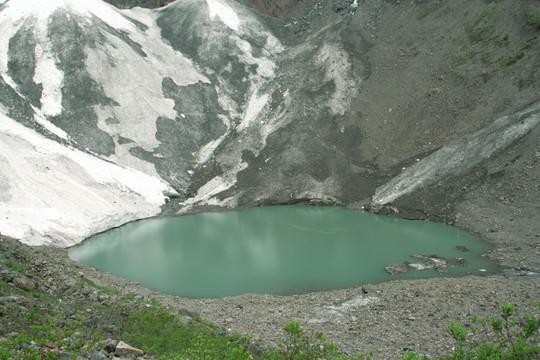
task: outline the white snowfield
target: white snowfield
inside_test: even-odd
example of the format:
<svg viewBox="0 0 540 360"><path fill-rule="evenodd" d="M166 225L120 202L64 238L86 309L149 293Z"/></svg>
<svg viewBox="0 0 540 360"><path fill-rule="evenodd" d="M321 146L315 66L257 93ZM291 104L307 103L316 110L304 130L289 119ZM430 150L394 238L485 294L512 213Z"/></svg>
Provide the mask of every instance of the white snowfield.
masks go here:
<svg viewBox="0 0 540 360"><path fill-rule="evenodd" d="M21 31L29 31L36 42L33 52L35 63L33 82L42 87L40 104L31 105L36 123L56 136L74 144L66 132L52 123L49 118L63 114L63 91L65 75L58 65L58 55L53 52L50 28L54 14L62 14L66 19L75 18L84 26L96 30L105 40L100 46L85 49L85 69L116 105L94 106L99 129L109 134L116 144L114 153L103 159L48 139L14 120L0 102L0 233L17 238L30 245L71 246L94 234L131 221L159 214L168 194L177 193L159 175L153 164L133 156L130 151L135 145L151 153L161 144L156 138L156 122L159 117L174 119L179 115L174 108L174 101L162 93L163 78L172 79L177 86L211 82L200 69L162 38L156 21L160 12L144 9L120 10L100 0L0 0L0 77L21 99L31 102L10 74L9 67L11 40ZM268 101L268 94L257 95L257 88L274 75L275 64L268 58L283 49L281 44L268 33L268 49L264 49L265 57L254 57L249 43L239 35L245 31L255 31L233 9L226 0L208 0L203 3L208 9L209 20L217 26L232 30L231 36L241 49L241 60L257 66L259 71L250 79L254 84L250 91L258 101L246 110L248 121L251 113L255 116ZM204 145L196 158L207 160L225 135ZM140 52L110 32L112 27L140 46ZM228 187L235 183L237 168L229 175ZM207 193L200 195L207 199L215 193L206 186ZM222 118L223 122L230 128L230 119ZM228 100L220 95L220 101L226 104ZM123 137L132 140L120 142Z"/></svg>
<svg viewBox="0 0 540 360"><path fill-rule="evenodd" d="M242 158L246 149L257 157L271 134L292 120L288 113L300 91L287 85L282 88L276 81L282 60L311 50L311 45L291 52L252 12L233 0L181 0L155 10L136 8L123 11L99 0L0 0L0 86L30 108L34 114L17 115L11 99L0 99L0 232L32 245L71 246L96 233L136 220L157 215L170 194L187 190L192 175L214 157L223 172L198 187L196 195L185 200L181 212L193 205L216 205L235 207L237 196L221 199L218 195L237 184L239 173L249 165ZM345 52L336 46L326 45L317 52L316 65L336 72L324 79L336 83L335 95L325 102L333 114L342 115L349 103L343 96L355 96L359 85L349 79L353 69ZM208 125L194 120L197 115L206 118L213 106L200 105L200 113L183 109L199 84L214 88L220 110L209 120L225 128L225 132L202 136ZM80 67L85 79L95 82L99 95L108 100L76 98L69 88L81 80L70 71L72 65L66 58ZM241 87L228 82L233 62L228 60L228 69L221 69L211 61L229 52L246 70ZM180 46L167 37L168 31L188 39L190 30L203 38L196 55L178 50ZM96 141L106 140L101 151L83 143L86 132L95 130L92 116L76 118L78 109L95 116L97 129L101 135ZM176 32L177 23L167 24L169 14L184 14L192 10L197 20L183 32ZM69 27L76 23L80 30L66 29L70 35L84 34L80 42L73 41L73 49L62 40L64 22ZM176 87L190 87L181 102L165 93ZM283 94L282 105L277 112L272 109L273 94ZM178 125L179 132L171 131L172 141L161 126L172 122ZM61 141L56 142L40 134L49 132ZM35 121L38 132L23 126ZM77 149L90 148L103 156Z"/></svg>
<svg viewBox="0 0 540 360"><path fill-rule="evenodd" d="M10 118L0 103L0 233L17 238L30 245L52 245L66 247L77 243L94 234L131 221L159 214L168 194L177 193L159 177L152 164L136 159L120 146L108 161L50 140ZM151 149L159 144L155 138L155 119L161 115L176 117L172 101L161 94L161 81L165 74L181 85L207 80L195 70L189 61L160 40L152 31L142 32L126 16L130 15L138 21L147 24L154 33L152 12L121 11L101 0L8 0L0 3L3 7L0 13L0 76L21 98L26 99L9 75L8 66L10 41L21 28L30 26L37 42L34 52L35 57L34 82L42 85L41 108L34 107L34 121L60 138L68 139L67 133L52 124L46 117L62 114L62 90L64 74L57 66L48 31L52 14L61 9L92 24L96 18L111 27L125 32L143 45L148 57L134 56L132 49L113 39L114 44L103 49L119 62L129 58L134 60L123 65L130 73L123 78L135 79L139 86L133 92L126 91L131 86L110 75L115 63L104 69L103 61L92 63L94 57L88 56L88 69L103 86L106 93L120 104L115 115L123 126L108 128L101 117L109 117L112 110L101 107L99 125L113 137L123 136L135 138L143 147ZM150 99L152 106L140 101L139 98Z"/></svg>
<svg viewBox="0 0 540 360"><path fill-rule="evenodd" d="M52 245L64 247L76 244L91 235L137 219L154 216L159 213L166 200L165 192L173 193L169 186L158 179L128 168L124 168L86 153L63 146L23 126L7 116L0 114L0 230L2 234L18 238L23 242L32 245Z"/></svg>

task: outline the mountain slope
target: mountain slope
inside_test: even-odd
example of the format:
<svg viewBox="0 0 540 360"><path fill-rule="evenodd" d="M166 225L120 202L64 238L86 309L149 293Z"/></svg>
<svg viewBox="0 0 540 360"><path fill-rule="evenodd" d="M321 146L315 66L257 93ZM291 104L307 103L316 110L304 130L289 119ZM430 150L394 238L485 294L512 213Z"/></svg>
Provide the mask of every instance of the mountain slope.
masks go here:
<svg viewBox="0 0 540 360"><path fill-rule="evenodd" d="M471 199L482 195L490 208L500 196L475 194L487 180L516 179L516 170L529 166L538 174L534 138L538 128L540 84L538 30L528 22L528 9L536 7L535 1L502 1L491 5L479 0L461 3L365 2L355 12L347 2L342 6L326 1L300 3L289 18L275 19L256 12L232 0L181 0L156 10L138 9L121 10L97 0L80 3L67 0L28 1L8 0L0 4L0 117L5 144L0 172L3 192L0 205L9 216L0 218L0 231L32 243L53 242L59 245L73 244L92 234L131 220L159 214L168 198L176 198L167 213L291 203L339 204L407 217L438 219L472 229L474 224L464 222ZM31 170L21 148L46 167L56 166L54 176ZM533 205L536 193L519 189L517 194ZM134 175L102 178L98 173ZM534 188L534 175L528 180L526 189ZM80 213L72 219L62 211ZM99 170L87 167L90 160ZM535 238L524 235L532 245ZM95 205L86 211L85 203Z"/></svg>

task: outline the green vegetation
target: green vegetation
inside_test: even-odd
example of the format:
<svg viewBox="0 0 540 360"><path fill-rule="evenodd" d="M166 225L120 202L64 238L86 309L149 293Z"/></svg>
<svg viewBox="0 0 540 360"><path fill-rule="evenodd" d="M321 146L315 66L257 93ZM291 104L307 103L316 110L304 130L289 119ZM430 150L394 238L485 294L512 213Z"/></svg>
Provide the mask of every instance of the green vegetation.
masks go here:
<svg viewBox="0 0 540 360"><path fill-rule="evenodd" d="M59 359L59 354L52 351L53 348L62 348L67 353L77 353L84 346L90 349L101 340L100 333L87 334L81 322L76 320L68 323L58 321L58 315L64 310L61 303L49 294L45 292L37 290L26 291L10 285L5 281L0 280L0 296L4 298L3 304L0 308L0 315L8 314L15 315L17 321L0 343L0 359ZM9 259L0 263L9 269L20 271L28 269L26 264ZM31 269L26 273L34 273ZM39 282L40 278L33 278ZM59 326L60 322L66 326Z"/></svg>
<svg viewBox="0 0 540 360"><path fill-rule="evenodd" d="M155 302L153 306L134 313L129 316L129 320L125 327L124 335L125 341L151 354L158 354L161 359L240 359L250 359L250 354L243 346L248 340L241 337L221 334L219 329L214 326L196 318L191 319L187 324L183 324L179 318L173 315L166 309Z"/></svg>
<svg viewBox="0 0 540 360"><path fill-rule="evenodd" d="M501 67L505 67L510 65L516 62L520 59L525 55L525 51L532 47L536 42L537 40L537 36L535 36L530 39L520 48L518 53L511 57L506 59L503 59L500 61Z"/></svg>
<svg viewBox="0 0 540 360"><path fill-rule="evenodd" d="M540 30L540 9L538 8L528 8L526 12L528 19L528 23L533 25L536 26L537 29Z"/></svg>
<svg viewBox="0 0 540 360"><path fill-rule="evenodd" d="M498 10L497 6L491 6L482 12L478 17L473 23L471 29L470 37L473 42L479 42L491 38L495 33L497 22L499 18L498 14Z"/></svg>
<svg viewBox="0 0 540 360"><path fill-rule="evenodd" d="M513 315L516 310L515 306L507 303L499 307L500 313L499 317L493 317L488 321L480 321L481 328L477 328L478 319L475 315L471 317L472 324L468 330L464 327L451 322L447 327L447 331L457 343L453 353L440 359L451 360L505 360L532 360L540 358L540 347L537 341L540 325L540 318L527 315L519 322L514 319ZM427 360L427 356L419 356L410 351L402 360ZM535 307L540 307L540 301L535 303Z"/></svg>
<svg viewBox="0 0 540 360"><path fill-rule="evenodd" d="M520 52L513 56L513 57L501 60L501 67L505 67L510 65L516 62L520 59L525 55L524 51L520 51Z"/></svg>
<svg viewBox="0 0 540 360"><path fill-rule="evenodd" d="M279 360L284 359L288 360L325 359L345 360L348 359L370 359L372 354L367 355L361 354L357 356L347 356L339 353L337 344L328 342L322 333L317 333L313 336L306 335L302 327L294 321L290 321L284 327L286 334L286 338L283 342L278 344L278 349L266 353L262 358L269 360Z"/></svg>
<svg viewBox="0 0 540 360"><path fill-rule="evenodd" d="M502 11L496 4L485 9L471 19L468 29L468 36L469 42L459 47L454 57L453 66L460 67L476 62L483 64L485 66L490 66L492 70L498 70L509 66L517 62L527 55L528 50L537 43L537 35L534 35L523 43L521 38L519 38L515 31L510 33L503 20ZM540 9L530 7L525 12L527 23L522 25L529 29L531 24L535 26L536 30L540 30Z"/></svg>

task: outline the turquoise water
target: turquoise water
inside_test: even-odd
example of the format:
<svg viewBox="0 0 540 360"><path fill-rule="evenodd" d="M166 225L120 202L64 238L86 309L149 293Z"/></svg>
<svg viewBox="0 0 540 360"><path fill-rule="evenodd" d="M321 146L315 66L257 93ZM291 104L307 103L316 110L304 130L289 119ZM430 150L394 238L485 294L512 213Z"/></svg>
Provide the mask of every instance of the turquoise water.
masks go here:
<svg viewBox="0 0 540 360"><path fill-rule="evenodd" d="M290 294L345 287L399 278L418 278L444 276L433 270L413 270L405 274L390 276L383 267L390 262L420 262L412 254L436 255L448 258L465 257L468 266L449 263L447 276L483 273L490 270L490 263L479 255L488 250L489 246L477 238L457 229L440 224L389 218L363 212L334 207L275 206L228 212L202 213L170 218L156 218L131 223L95 236L70 249L70 257L79 262L133 281L137 281L147 287L166 293L190 297L213 297L253 293ZM455 246L465 246L471 251L465 252L457 250Z"/></svg>

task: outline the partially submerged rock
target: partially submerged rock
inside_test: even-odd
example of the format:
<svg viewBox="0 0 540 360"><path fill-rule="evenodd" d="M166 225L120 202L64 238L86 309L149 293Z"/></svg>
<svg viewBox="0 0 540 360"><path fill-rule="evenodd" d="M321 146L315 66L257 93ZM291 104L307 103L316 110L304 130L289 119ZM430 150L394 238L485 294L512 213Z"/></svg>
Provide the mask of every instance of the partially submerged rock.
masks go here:
<svg viewBox="0 0 540 360"><path fill-rule="evenodd" d="M385 269L389 274L394 275L405 273L409 271L409 269L406 263L389 263L389 264L385 266Z"/></svg>
<svg viewBox="0 0 540 360"><path fill-rule="evenodd" d="M440 257L436 255L430 255L430 256L418 254L414 254L410 256L416 259L421 260L421 262L412 263L407 261L400 263L391 263L385 266L385 270L392 275L396 275L398 274L405 273L412 269L417 270L422 270L433 269L440 273L447 273L446 267L447 269L448 260Z"/></svg>

